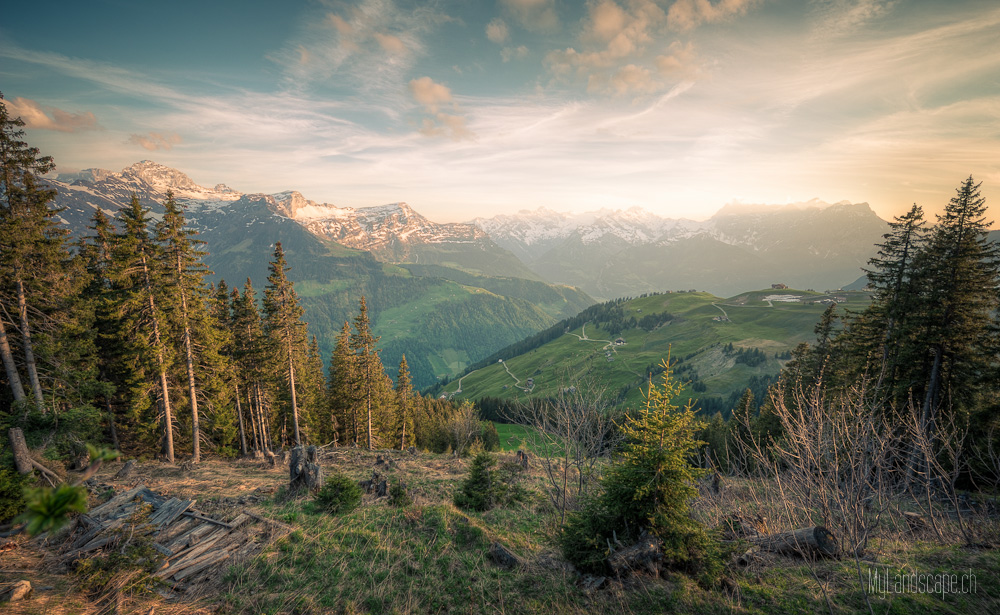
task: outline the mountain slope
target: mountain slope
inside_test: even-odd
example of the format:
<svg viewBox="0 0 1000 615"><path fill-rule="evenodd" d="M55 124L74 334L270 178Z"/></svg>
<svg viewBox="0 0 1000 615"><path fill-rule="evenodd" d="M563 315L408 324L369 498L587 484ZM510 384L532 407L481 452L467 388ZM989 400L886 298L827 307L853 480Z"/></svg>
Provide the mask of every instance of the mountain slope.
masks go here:
<svg viewBox="0 0 1000 615"><path fill-rule="evenodd" d="M551 396L568 387L582 386L589 381L624 400L638 403L649 373L656 371L661 360L671 355L679 376L692 382L687 393L699 399L699 406L706 411L729 411L732 400L750 386L758 386L776 376L788 354L799 342L814 340L814 325L832 300L841 302L846 308L860 310L869 303L868 293L848 292L831 295L784 289L747 292L725 299L703 292L666 293L592 306L576 317L561 322L470 367L471 371L440 389L456 399L478 399L489 397L508 399Z"/></svg>
<svg viewBox="0 0 1000 615"><path fill-rule="evenodd" d="M97 207L113 216L134 194L159 218L168 190L184 205L189 223L206 243L206 261L216 278L241 287L249 276L259 292L263 287L275 242L281 241L292 269L289 273L303 302L312 335L317 335L324 358L329 356L343 323L355 316L361 295L366 295L376 335L382 335L382 359L391 374L405 352L415 386L425 387L462 370L465 366L593 303L584 293L556 288L546 291L558 297L537 308L519 285L550 287L542 282L468 274L468 270L516 273L525 269L514 256L495 245L480 231L468 225L434 225L403 204L356 210L312 203L294 191L276 195L242 194L222 185L209 189L197 185L181 172L145 160L121 171L89 170L52 182L63 223L77 236L84 235ZM379 260L366 247L385 258L411 255L423 262L430 260L471 264L463 270L453 269L455 281L445 276L415 276L405 269ZM341 220L340 231L334 234L331 220ZM323 233L316 224L327 224Z"/></svg>

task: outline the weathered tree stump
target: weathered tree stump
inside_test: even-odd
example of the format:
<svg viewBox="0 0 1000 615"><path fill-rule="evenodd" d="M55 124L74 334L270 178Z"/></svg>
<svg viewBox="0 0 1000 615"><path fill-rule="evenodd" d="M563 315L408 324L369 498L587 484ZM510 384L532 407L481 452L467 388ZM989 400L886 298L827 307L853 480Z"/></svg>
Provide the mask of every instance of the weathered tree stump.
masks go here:
<svg viewBox="0 0 1000 615"><path fill-rule="evenodd" d="M19 473L23 475L30 474L33 469L32 459L29 453L24 437L23 432L21 428L9 428L9 439L13 453L16 468Z"/></svg>
<svg viewBox="0 0 1000 615"><path fill-rule="evenodd" d="M617 577L623 577L634 571L643 570L654 575L658 575L659 565L663 558L662 544L658 538L644 532L636 543L630 546L614 552L608 558L608 564Z"/></svg>
<svg viewBox="0 0 1000 615"><path fill-rule="evenodd" d="M324 483L322 467L315 463L310 463L308 459L309 453L300 446L292 449L289 462L289 490L294 492L303 489L314 491L322 488ZM314 459L316 455L314 447L309 447L314 449L311 453Z"/></svg>
<svg viewBox="0 0 1000 615"><path fill-rule="evenodd" d="M490 546L487 554L490 560L502 567L510 569L519 567L523 565L523 560L499 542L494 541Z"/></svg>
<svg viewBox="0 0 1000 615"><path fill-rule="evenodd" d="M317 464L319 461L319 453L317 447L313 445L311 445L306 448L306 458L308 463Z"/></svg>
<svg viewBox="0 0 1000 615"><path fill-rule="evenodd" d="M136 461L133 459L129 459L119 470L114 477L115 480L126 480L130 477L136 466Z"/></svg>
<svg viewBox="0 0 1000 615"><path fill-rule="evenodd" d="M523 469L528 469L529 465L529 458L528 454L524 451L520 449L516 451L516 459L520 464Z"/></svg>
<svg viewBox="0 0 1000 615"><path fill-rule="evenodd" d="M815 557L836 557L840 551L838 542L833 534L821 525L793 530L771 535L753 538L749 540L758 545L762 550L790 555L797 555L808 558Z"/></svg>

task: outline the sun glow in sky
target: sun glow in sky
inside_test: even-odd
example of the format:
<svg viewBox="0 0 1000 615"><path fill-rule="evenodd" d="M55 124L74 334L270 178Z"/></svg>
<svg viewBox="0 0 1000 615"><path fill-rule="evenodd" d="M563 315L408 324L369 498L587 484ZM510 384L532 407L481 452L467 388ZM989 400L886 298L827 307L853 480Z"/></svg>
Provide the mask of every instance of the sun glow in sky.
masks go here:
<svg viewBox="0 0 1000 615"><path fill-rule="evenodd" d="M412 2L384 0L270 2L266 0L141 2L98 0L91 2L12 3L0 24L0 87L12 112L26 120L29 141L54 159L63 173L91 167L117 170L145 158L182 170L204 186L221 182L243 192L301 191L307 198L353 208L404 200L435 221L457 221L543 206L564 212L637 206L671 217L706 218L727 202L784 203L811 199L867 201L883 219L902 214L914 201L937 213L969 174L981 181L988 204L1000 205L1000 6L995 0L591 0L525 0Z"/></svg>

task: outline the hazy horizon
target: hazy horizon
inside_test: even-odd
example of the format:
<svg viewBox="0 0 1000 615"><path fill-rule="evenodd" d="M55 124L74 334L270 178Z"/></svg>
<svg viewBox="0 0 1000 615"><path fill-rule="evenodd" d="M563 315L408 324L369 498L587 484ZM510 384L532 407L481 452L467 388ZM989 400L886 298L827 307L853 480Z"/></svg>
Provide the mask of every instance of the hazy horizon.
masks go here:
<svg viewBox="0 0 1000 615"><path fill-rule="evenodd" d="M666 217L704 219L729 203L866 202L886 221L918 202L930 216L940 211L969 174L981 181L988 203L1000 199L1000 84L994 76L1000 71L1000 6L984 0L958 2L850 0L599 1L509 0L487 3L363 0L281 3L52 3L44 18L23 2L10 8L0 29L0 83L11 113L25 118L29 142L54 158L62 173L95 166L116 171L144 157L183 171L201 185L227 184L245 193L298 190L310 200L357 208L404 201L434 221L449 222L543 207L558 211L641 208Z"/></svg>

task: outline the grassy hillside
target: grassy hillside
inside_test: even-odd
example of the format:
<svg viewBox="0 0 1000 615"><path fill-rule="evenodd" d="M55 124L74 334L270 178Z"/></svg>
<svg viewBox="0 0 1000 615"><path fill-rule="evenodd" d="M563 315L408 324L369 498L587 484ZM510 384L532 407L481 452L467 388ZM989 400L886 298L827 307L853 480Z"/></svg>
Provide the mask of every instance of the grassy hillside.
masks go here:
<svg viewBox="0 0 1000 615"><path fill-rule="evenodd" d="M777 374L788 354L797 344L814 340L813 327L832 299L846 299L843 307L859 309L870 300L866 293L851 291L832 295L796 290L760 290L725 299L704 292L659 294L590 308L580 317L563 321L539 336L540 340L548 339L535 347L523 342L510 350L499 352L472 371L444 387L443 391L457 399L547 397L586 381L599 383L631 404L641 400L640 389L670 352L680 376L690 381L689 393L705 410L725 410L730 397L739 395L754 380L759 383Z"/></svg>
<svg viewBox="0 0 1000 615"><path fill-rule="evenodd" d="M405 352L415 386L422 388L463 371L467 366L504 347L549 326L567 313L574 313L593 301L581 292L531 281L473 275L452 269L457 282L443 277L417 277L402 267L377 261L371 254L317 238L292 220L272 216L261 202L237 210L207 214L199 221L208 229L201 234L209 253L205 260L217 278L242 287L248 276L259 293L265 286L274 243L281 240L291 269L289 273L304 306L310 334L317 336L324 361L329 358L344 322L356 317L360 296L366 296L375 335L381 335L382 358L388 373L394 376L401 357Z"/></svg>
<svg viewBox="0 0 1000 615"><path fill-rule="evenodd" d="M219 520L232 521L245 511L292 531L254 558L231 558L233 565L211 586L169 602L157 592L128 592L121 598L121 612L190 614L451 613L663 614L730 613L765 615L812 613L869 613L868 600L878 614L995 613L1000 602L1000 550L963 547L938 539L929 531L915 537L894 512L871 542L865 558L806 560L793 556L756 552L744 566L737 559L750 547L745 541L730 545L720 586L705 588L680 571L653 576L641 571L621 580L608 577L596 591L563 560L557 544L558 516L547 495L552 486L540 464L535 464L519 478L527 497L480 514L455 508L451 499L469 470L469 460L450 456L350 449L324 451L320 462L326 473L341 472L356 481L370 478L375 467L394 485L405 483L414 502L394 507L390 499L366 494L358 508L342 515L329 515L308 496L288 497L288 468L249 461L206 461L187 470L168 464L141 462L128 480L114 478L123 462L110 463L95 477L102 489L90 497L92 506L140 482L159 493L182 499L198 499L198 507ZM4 614L68 613L91 615L110 612L115 602L86 592L78 576L51 563L60 541L32 542L21 536L4 546L0 585L28 579L37 590L29 600L4 605ZM693 516L709 527L724 527L737 511L765 520L777 531L790 527L783 511L772 500L752 501L749 482L724 480L724 497L714 496L705 488L692 504ZM886 591L886 584L872 589L871 575L976 575L975 591ZM508 570L492 562L487 554L493 541L500 542L523 559L525 565ZM513 453L500 453L500 462L511 462ZM95 558L104 562L117 554L104 553ZM951 532L956 522L939 520Z"/></svg>
<svg viewBox="0 0 1000 615"><path fill-rule="evenodd" d="M417 277L435 277L453 281L464 285L482 288L503 296L525 300L536 306L546 313L556 318L567 318L577 314L596 302L583 291L573 287L552 284L516 277L503 277L476 275L456 268L437 265L426 265L406 264L401 266Z"/></svg>

